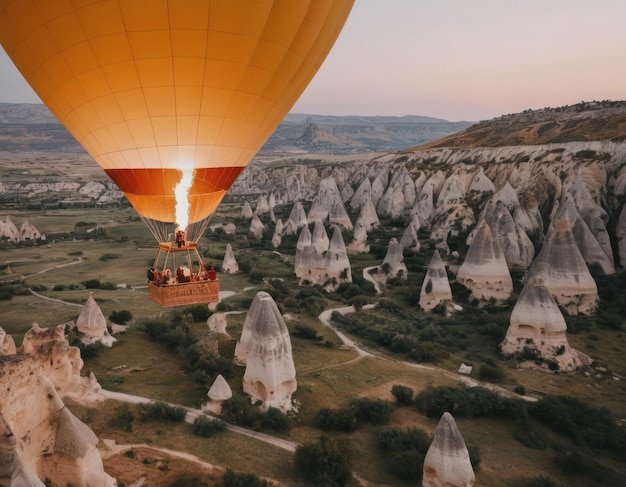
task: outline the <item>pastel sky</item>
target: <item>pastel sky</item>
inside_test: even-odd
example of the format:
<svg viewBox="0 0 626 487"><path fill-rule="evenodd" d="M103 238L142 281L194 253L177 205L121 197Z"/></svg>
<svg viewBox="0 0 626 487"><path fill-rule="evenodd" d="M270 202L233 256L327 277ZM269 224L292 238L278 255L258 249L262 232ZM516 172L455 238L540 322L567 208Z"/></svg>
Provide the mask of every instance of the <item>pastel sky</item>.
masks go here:
<svg viewBox="0 0 626 487"><path fill-rule="evenodd" d="M591 100L626 100L626 0L355 0L355 5L341 35L323 66L291 112L332 115L426 115L454 121L464 120L477 121L530 109L568 105ZM3 51L0 55L0 102L39 102L38 98L28 87Z"/></svg>

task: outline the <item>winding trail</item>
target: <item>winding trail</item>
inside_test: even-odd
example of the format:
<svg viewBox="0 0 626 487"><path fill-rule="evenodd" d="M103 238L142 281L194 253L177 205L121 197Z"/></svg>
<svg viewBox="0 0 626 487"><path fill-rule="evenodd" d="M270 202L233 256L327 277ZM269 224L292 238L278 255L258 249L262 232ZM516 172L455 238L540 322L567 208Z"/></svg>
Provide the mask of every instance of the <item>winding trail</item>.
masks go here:
<svg viewBox="0 0 626 487"><path fill-rule="evenodd" d="M227 430L253 438L291 452L295 452L298 445L298 443L293 442L255 431L227 423L224 423ZM106 390L101 390L106 399L111 399L122 402L137 404L159 402L152 399L134 395ZM167 403L171 406L176 407L182 407L188 412L184 420L191 425L199 416L207 416L218 417L215 415L206 411L181 406L177 404Z"/></svg>

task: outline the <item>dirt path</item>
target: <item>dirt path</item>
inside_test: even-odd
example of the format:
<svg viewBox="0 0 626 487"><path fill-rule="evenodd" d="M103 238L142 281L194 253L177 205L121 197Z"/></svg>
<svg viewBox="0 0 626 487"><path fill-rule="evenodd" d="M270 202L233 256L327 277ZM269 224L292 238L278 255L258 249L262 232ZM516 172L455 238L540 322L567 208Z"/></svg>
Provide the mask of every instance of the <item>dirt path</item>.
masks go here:
<svg viewBox="0 0 626 487"><path fill-rule="evenodd" d="M247 436L291 452L295 452L298 444L293 442L241 427L225 423L227 430ZM154 400L139 396L118 392L103 390L102 392L105 398L125 402L136 404L154 402ZM187 412L185 421L192 425L196 418L203 416L216 416L211 413L196 409L185 407L184 408ZM183 407L176 404L169 404L174 407Z"/></svg>
<svg viewBox="0 0 626 487"><path fill-rule="evenodd" d="M54 298L48 297L40 294L33 290L33 289L29 288L30 293L39 298L50 301L56 302L67 305L83 308L84 305L82 304L73 303Z"/></svg>

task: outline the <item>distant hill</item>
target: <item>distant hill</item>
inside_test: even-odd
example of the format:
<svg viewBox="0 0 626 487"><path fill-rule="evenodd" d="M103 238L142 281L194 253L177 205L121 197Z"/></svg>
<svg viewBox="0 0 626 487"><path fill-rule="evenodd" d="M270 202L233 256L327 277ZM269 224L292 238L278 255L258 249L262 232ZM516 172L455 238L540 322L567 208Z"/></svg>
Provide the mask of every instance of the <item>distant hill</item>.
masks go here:
<svg viewBox="0 0 626 487"><path fill-rule="evenodd" d="M264 146L262 151L298 150L308 152L352 152L398 150L441 138L469 127L474 122L451 122L441 119L423 116L405 116L401 117L381 116L330 116L299 114L288 114Z"/></svg>
<svg viewBox="0 0 626 487"><path fill-rule="evenodd" d="M389 117L385 116L325 116L301 114L288 114L261 150L261 153L293 151L329 153L390 151L402 149L438 139L459 131L471 125L471 122L450 122L440 119L422 116ZM18 152L37 150L61 152L82 152L81 147L48 110L43 104L14 104L0 103L0 151Z"/></svg>
<svg viewBox="0 0 626 487"><path fill-rule="evenodd" d="M461 132L415 147L419 149L426 149L446 147L466 148L516 146L523 145L539 145L551 143L598 141L610 141L617 142L626 140L626 101L595 101L591 102L582 102L576 105L525 111L521 113L505 115L475 124Z"/></svg>

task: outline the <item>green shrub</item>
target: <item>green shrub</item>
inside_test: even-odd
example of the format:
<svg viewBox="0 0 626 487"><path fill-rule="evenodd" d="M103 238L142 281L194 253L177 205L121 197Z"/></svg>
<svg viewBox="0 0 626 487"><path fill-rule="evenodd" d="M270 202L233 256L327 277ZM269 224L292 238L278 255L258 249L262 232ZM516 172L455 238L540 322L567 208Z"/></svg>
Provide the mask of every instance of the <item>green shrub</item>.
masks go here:
<svg viewBox="0 0 626 487"><path fill-rule="evenodd" d="M63 284L55 284L53 287L53 291L63 291L65 289L65 285Z"/></svg>
<svg viewBox="0 0 626 487"><path fill-rule="evenodd" d="M417 409L431 418L440 418L445 411L450 412L453 416L470 417L499 417L516 418L520 416L526 408L526 404L518 399L513 400L503 397L492 391L483 387L475 387L469 388L440 386L442 387L430 387L420 391L416 398Z"/></svg>
<svg viewBox="0 0 626 487"><path fill-rule="evenodd" d="M607 448L619 451L626 451L626 430L622 427L618 426L612 412L607 408L597 408L586 404L575 398L564 396L555 396L547 395L535 403L529 405L529 414L550 427L556 432L567 435L577 444L584 445L590 448Z"/></svg>
<svg viewBox="0 0 626 487"><path fill-rule="evenodd" d="M370 422L371 424L378 425L388 424L393 408L391 404L380 399L371 400L366 398L363 398L352 401L352 405L355 410L355 413L357 420Z"/></svg>
<svg viewBox="0 0 626 487"><path fill-rule="evenodd" d="M113 311L109 316L109 320L117 324L126 324L131 321L133 317L131 312L127 310L122 310L118 311Z"/></svg>
<svg viewBox="0 0 626 487"><path fill-rule="evenodd" d="M270 429L279 433L286 432L289 428L289 422L287 416L278 409L271 406L261 417L261 424L263 428Z"/></svg>
<svg viewBox="0 0 626 487"><path fill-rule="evenodd" d="M206 322L212 313L209 309L207 305L199 304L198 305L190 306L186 308L186 312L190 313L195 323L196 322Z"/></svg>
<svg viewBox="0 0 626 487"><path fill-rule="evenodd" d="M486 364L482 364L479 369L479 379L485 381L499 383L503 381L505 377L504 372L500 368L491 366Z"/></svg>
<svg viewBox="0 0 626 487"><path fill-rule="evenodd" d="M323 408L318 412L314 423L316 427L326 431L337 431L350 432L355 430L357 425L357 420L355 412L352 408L335 409Z"/></svg>
<svg viewBox="0 0 626 487"><path fill-rule="evenodd" d="M254 427L260 421L260 413L244 396L234 396L222 403L222 415L228 420L234 424L247 427Z"/></svg>
<svg viewBox="0 0 626 487"><path fill-rule="evenodd" d="M231 469L227 469L223 477L223 487L272 487L274 484L258 477L252 474L246 473L235 472Z"/></svg>
<svg viewBox="0 0 626 487"><path fill-rule="evenodd" d="M110 253L105 253L98 259L101 261L106 261L116 259L122 256L120 254Z"/></svg>
<svg viewBox="0 0 626 487"><path fill-rule="evenodd" d="M406 429L392 428L381 430L378 434L378 443L379 449L383 451L383 456L387 461L387 467L395 476L408 481L421 477L423 470L423 463L425 455L428 450L431 441L429 435L424 431L415 427L411 427Z"/></svg>
<svg viewBox="0 0 626 487"><path fill-rule="evenodd" d="M158 401L157 402L143 403L139 404L140 419L143 421L152 420L176 422L181 422L185 419L187 412L185 408L176 406L172 406L164 402Z"/></svg>
<svg viewBox="0 0 626 487"><path fill-rule="evenodd" d="M134 415L127 404L124 404L115 408L115 414L108 422L108 426L115 428L122 429L131 433L132 429L132 423L134 419Z"/></svg>
<svg viewBox="0 0 626 487"><path fill-rule="evenodd" d="M298 475L311 485L329 487L342 487L348 484L351 478L351 454L345 442L327 437L322 435L316 443L307 443L297 447L294 457L294 466Z"/></svg>
<svg viewBox="0 0 626 487"><path fill-rule="evenodd" d="M400 385L393 385L391 391L392 395L396 398L396 402L398 406L403 406L412 404L413 400L413 396L414 392L412 388L406 386Z"/></svg>
<svg viewBox="0 0 626 487"><path fill-rule="evenodd" d="M224 422L215 419L211 419L205 416L199 416L194 420L193 427L193 434L204 437L212 437L226 430L226 426Z"/></svg>
<svg viewBox="0 0 626 487"><path fill-rule="evenodd" d="M100 279L89 279L87 280L82 282L85 288L90 289L99 289L101 285Z"/></svg>
<svg viewBox="0 0 626 487"><path fill-rule="evenodd" d="M304 323L297 323L292 334L293 336L305 339L317 339L317 334L316 330L312 327Z"/></svg>
<svg viewBox="0 0 626 487"><path fill-rule="evenodd" d="M381 450L388 452L396 452L414 449L426 453L430 445L431 440L428 434L423 430L412 427L406 429L394 428L381 429L378 434L378 445Z"/></svg>

